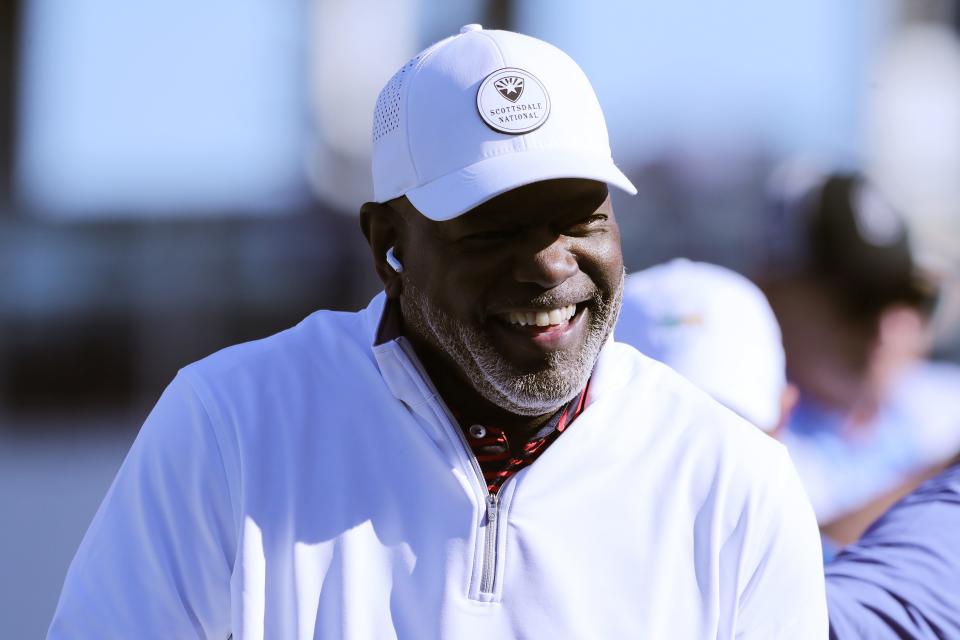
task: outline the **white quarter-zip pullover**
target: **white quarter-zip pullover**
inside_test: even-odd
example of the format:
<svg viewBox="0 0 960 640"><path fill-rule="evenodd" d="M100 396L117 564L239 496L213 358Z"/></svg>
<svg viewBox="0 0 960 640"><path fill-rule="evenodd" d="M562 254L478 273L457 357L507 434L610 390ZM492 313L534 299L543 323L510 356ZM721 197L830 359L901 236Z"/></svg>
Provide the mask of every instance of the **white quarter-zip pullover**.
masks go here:
<svg viewBox="0 0 960 640"><path fill-rule="evenodd" d="M404 337L372 347L385 300L382 293L361 313L317 312L287 332L222 351L180 371L150 414L71 565L49 638L151 638L417 640L692 638L817 639L827 634L823 576L814 517L783 447L664 367L623 344L608 342L595 366L584 411L534 464L518 472L492 500L464 437Z"/></svg>

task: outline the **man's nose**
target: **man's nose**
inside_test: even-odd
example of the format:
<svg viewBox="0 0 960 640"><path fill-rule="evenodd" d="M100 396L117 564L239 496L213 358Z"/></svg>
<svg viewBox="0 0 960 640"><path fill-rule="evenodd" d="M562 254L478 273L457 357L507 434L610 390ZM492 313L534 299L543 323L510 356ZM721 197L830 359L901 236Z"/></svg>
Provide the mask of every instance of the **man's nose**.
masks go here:
<svg viewBox="0 0 960 640"><path fill-rule="evenodd" d="M580 268L576 258L562 238L558 237L548 244L537 249L527 250L515 258L514 277L518 282L535 284L544 289L550 289L559 285L576 274Z"/></svg>

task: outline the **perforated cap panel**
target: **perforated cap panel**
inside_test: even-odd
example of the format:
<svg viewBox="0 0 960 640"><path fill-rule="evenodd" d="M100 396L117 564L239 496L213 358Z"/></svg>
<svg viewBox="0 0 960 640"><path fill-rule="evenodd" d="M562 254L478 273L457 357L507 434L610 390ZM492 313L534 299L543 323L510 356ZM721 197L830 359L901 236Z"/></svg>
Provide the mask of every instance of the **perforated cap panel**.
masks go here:
<svg viewBox="0 0 960 640"><path fill-rule="evenodd" d="M421 58L423 54L421 54L411 60L394 75L380 93L376 102L374 115L372 137L375 142L385 135L397 129L400 123L401 97L401 91L404 83L409 73Z"/></svg>

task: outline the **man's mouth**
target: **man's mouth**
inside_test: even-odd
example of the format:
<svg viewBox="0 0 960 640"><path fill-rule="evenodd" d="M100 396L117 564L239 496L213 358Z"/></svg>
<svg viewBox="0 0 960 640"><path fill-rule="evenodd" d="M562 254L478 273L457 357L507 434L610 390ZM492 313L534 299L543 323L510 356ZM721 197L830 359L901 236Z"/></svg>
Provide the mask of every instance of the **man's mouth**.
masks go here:
<svg viewBox="0 0 960 640"><path fill-rule="evenodd" d="M576 313L578 307L574 304L561 307L549 309L527 310L514 310L501 314L500 317L510 325L546 328L566 324Z"/></svg>
<svg viewBox="0 0 960 640"><path fill-rule="evenodd" d="M503 351L515 354L526 353L538 358L547 353L573 348L581 342L585 327L584 317L587 310L587 302L548 308L516 308L495 314L496 321L491 328Z"/></svg>

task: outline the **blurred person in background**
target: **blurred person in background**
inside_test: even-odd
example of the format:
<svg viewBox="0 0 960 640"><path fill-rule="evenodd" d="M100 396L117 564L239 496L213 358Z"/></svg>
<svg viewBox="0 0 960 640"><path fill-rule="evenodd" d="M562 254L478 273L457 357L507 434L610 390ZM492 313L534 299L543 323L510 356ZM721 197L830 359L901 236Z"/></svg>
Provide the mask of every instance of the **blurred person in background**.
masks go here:
<svg viewBox="0 0 960 640"><path fill-rule="evenodd" d="M668 365L773 436L787 420L797 392L786 380L784 352L776 319L761 290L746 277L719 266L679 259L632 274L626 280L622 312L615 329L617 338ZM893 638L960 638L960 455L942 473L921 486L881 516L856 543L848 546L825 568L831 638L846 640Z"/></svg>
<svg viewBox="0 0 960 640"><path fill-rule="evenodd" d="M800 473L826 538L842 545L856 540L867 525L902 495L912 489L960 447L960 369L951 364L928 361L931 316L936 299L935 281L918 267L905 223L874 186L858 175L836 174L823 178L797 196L779 203L779 239L786 237L763 284L782 328L790 381L800 389L800 400L782 436Z"/></svg>
<svg viewBox="0 0 960 640"><path fill-rule="evenodd" d="M943 471L903 498L872 524L857 542L844 548L825 568L831 637L840 640L899 638L930 639L960 638L960 494L960 455Z"/></svg>
<svg viewBox="0 0 960 640"><path fill-rule="evenodd" d="M636 193L611 159L604 117L586 76L565 53L532 37L470 25L411 59L383 88L374 113L373 200L361 208L361 225L384 289L363 312L313 314L296 327L263 340L230 348L181 370L152 411L76 555L66 581L49 637L372 638L817 638L826 635L825 601L815 521L785 450L672 371L609 338L621 304L624 268L608 185Z"/></svg>
<svg viewBox="0 0 960 640"><path fill-rule="evenodd" d="M796 401L797 389L786 380L784 351L779 324L763 292L747 278L736 272L717 265L679 258L629 275L626 279L621 314L615 330L616 339L631 345L644 354L668 365L732 410L775 437L779 434Z"/></svg>

